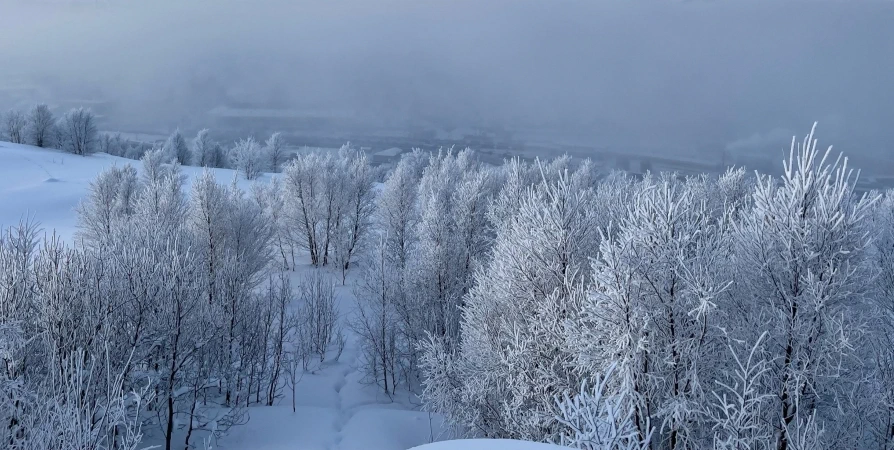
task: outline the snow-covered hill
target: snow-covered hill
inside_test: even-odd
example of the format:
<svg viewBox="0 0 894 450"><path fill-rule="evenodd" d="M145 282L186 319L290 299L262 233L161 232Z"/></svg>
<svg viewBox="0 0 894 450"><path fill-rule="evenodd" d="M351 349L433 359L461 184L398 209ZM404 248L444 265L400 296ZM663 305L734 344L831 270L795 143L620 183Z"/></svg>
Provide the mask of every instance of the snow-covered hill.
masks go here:
<svg viewBox="0 0 894 450"><path fill-rule="evenodd" d="M39 222L48 234L55 230L63 239L70 240L76 230L76 217L75 208L86 193L93 178L108 166L130 164L140 170L140 162L104 154L97 154L85 157L66 153L58 150L38 148L33 146L0 142L0 229L16 224L22 219L28 217ZM231 182L236 175L233 170L212 168L219 182ZM187 176L185 189L188 193L190 182L204 169L193 167L183 167L183 173ZM237 183L247 189L249 183L241 179Z"/></svg>
<svg viewBox="0 0 894 450"><path fill-rule="evenodd" d="M512 440L492 439L468 439L464 440L454 440L437 442L416 447L410 450L559 450L566 447L530 442Z"/></svg>

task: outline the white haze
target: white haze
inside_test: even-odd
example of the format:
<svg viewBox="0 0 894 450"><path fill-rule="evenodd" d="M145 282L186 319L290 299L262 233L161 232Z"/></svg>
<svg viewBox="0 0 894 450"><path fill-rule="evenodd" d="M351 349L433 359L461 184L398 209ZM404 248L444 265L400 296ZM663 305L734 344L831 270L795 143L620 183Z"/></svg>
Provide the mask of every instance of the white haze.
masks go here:
<svg viewBox="0 0 894 450"><path fill-rule="evenodd" d="M820 136L868 167L875 156L890 153L894 129L894 2L866 0L623 1L619 0L414 0L268 1L213 0L153 1L117 0L65 2L0 0L0 82L5 75L57 84L72 97L100 96L120 102L120 122L148 129L200 126L196 118L226 101L344 115L369 128L410 125L422 121L450 126L500 125L548 135L550 139L589 143L598 146L672 152L689 147L778 152L794 134L802 134L815 120L820 122Z"/></svg>

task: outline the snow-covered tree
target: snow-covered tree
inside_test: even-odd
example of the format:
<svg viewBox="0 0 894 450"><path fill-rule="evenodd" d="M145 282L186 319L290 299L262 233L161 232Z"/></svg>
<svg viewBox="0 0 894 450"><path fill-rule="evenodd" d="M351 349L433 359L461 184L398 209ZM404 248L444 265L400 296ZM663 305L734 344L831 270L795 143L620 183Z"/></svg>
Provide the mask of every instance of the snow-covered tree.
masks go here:
<svg viewBox="0 0 894 450"><path fill-rule="evenodd" d="M27 126L26 131L27 143L40 147L46 147L51 146L55 143L53 139L55 135L55 118L47 104L39 104L30 110L27 116Z"/></svg>
<svg viewBox="0 0 894 450"><path fill-rule="evenodd" d="M868 227L870 208L877 197L854 194L854 175L843 158L829 159L830 150L820 153L812 131L799 145L794 139L781 181L761 176L753 190L753 206L743 213L735 250L738 284L734 302L723 309L731 313L726 326L740 339L754 343L760 330L768 330L761 349L770 363L763 392L773 393L772 401L765 411L764 423L774 428L778 449L792 448L797 441L803 442L805 437L795 431L826 429L821 445L837 448L862 446L859 434L862 411L853 409L853 394L861 389L860 363L857 357L870 309L866 300L871 278L866 263L871 231Z"/></svg>
<svg viewBox="0 0 894 450"><path fill-rule="evenodd" d="M579 356L579 363L588 373L601 373L610 364L617 364L620 374L631 381L636 423L643 438L650 432L641 425L650 420L659 427L655 439L669 448L691 447L699 440L698 407L706 396L703 387L712 367L710 356L714 351L711 332L716 323L714 313L716 298L729 284L720 270L730 254L729 234L712 223L705 199L697 197L692 188L668 175L658 179L648 176L641 182L626 215L620 218L616 236L604 238L600 247L600 256L593 261L594 283L589 301L585 304L580 329L572 333L569 341Z"/></svg>
<svg viewBox="0 0 894 450"><path fill-rule="evenodd" d="M747 355L739 349L742 345L725 336L733 361L729 366L726 374L715 381L715 386L702 412L712 425L713 447L717 449L763 449L770 450L773 446L773 429L764 422L764 412L774 394L763 391L765 384L764 378L769 370L768 363L760 353L760 344L767 333L763 333L750 349L746 345Z"/></svg>
<svg viewBox="0 0 894 450"><path fill-rule="evenodd" d="M315 154L302 155L287 166L284 171L284 181L283 186L287 207L288 221L291 227L295 229L296 240L302 248L308 250L311 263L315 265L322 265L322 251L320 242L323 238L320 234L321 223L323 219L319 214L318 197L321 189L319 178L321 174L318 161L322 156Z"/></svg>
<svg viewBox="0 0 894 450"><path fill-rule="evenodd" d="M124 139L120 133L101 133L98 140L97 151L105 153L115 156L130 157L127 153L129 143ZM138 158L130 158L133 159L140 159Z"/></svg>
<svg viewBox="0 0 894 450"><path fill-rule="evenodd" d="M192 145L192 159L193 164L202 167L219 167L218 155L215 155L216 146L211 138L208 129L201 129L193 140Z"/></svg>
<svg viewBox="0 0 894 450"><path fill-rule="evenodd" d="M432 156L419 182L418 202L419 220L416 226L416 241L411 283L413 294L403 308L415 323L411 325L420 340L426 332L455 341L459 331L459 312L463 297L469 288L476 255L487 251L490 244L486 226L486 205L493 193L488 189L487 172L482 172L471 151L467 149L455 154L452 150Z"/></svg>
<svg viewBox="0 0 894 450"><path fill-rule="evenodd" d="M236 142L230 153L230 159L232 166L236 169L248 180L252 180L258 178L265 167L265 163L261 146L252 137Z"/></svg>
<svg viewBox="0 0 894 450"><path fill-rule="evenodd" d="M861 359L869 364L868 380L870 388L867 398L873 399L862 407L863 411L867 412L865 419L874 425L873 435L880 446L894 446L894 191L888 190L875 209L873 220L873 239L871 264L877 268L875 288L872 305L872 314L873 320L869 328L871 332L868 344L863 347Z"/></svg>
<svg viewBox="0 0 894 450"><path fill-rule="evenodd" d="M363 353L362 360L367 377L373 382L381 386L386 394L394 395L400 375L400 355L398 349L398 328L400 324L395 305L396 301L401 293L400 272L392 269L387 257L387 245L383 238L363 273L362 279L355 290L357 305L355 316L351 319L351 327L360 340Z"/></svg>
<svg viewBox="0 0 894 450"><path fill-rule="evenodd" d="M598 233L594 218L599 213L592 205L593 191L572 189L567 171L553 180L545 179L535 187L527 187L514 212L506 216L505 222L497 225L496 240L491 258L474 273L474 284L464 300L461 325L461 342L456 355L445 359L424 355L424 373L431 379L433 361L454 361L455 369L444 363L441 380L437 385L427 381L423 396L430 405L447 405L449 410L437 410L453 422L470 432L488 436L538 440L556 440L559 432L555 396L578 389L581 381L572 368L574 355L565 349L565 321L575 317L586 295L584 285L588 258L594 255ZM439 336L433 334L434 342L429 349L437 349ZM456 387L443 393L437 386ZM451 372L455 373L452 382L443 378ZM452 351L449 347L439 352L448 356ZM445 396L459 400L444 401Z"/></svg>
<svg viewBox="0 0 894 450"><path fill-rule="evenodd" d="M337 152L313 152L300 155L285 167L283 174L284 199L287 210L287 222L295 229L294 236L299 246L308 250L312 264L320 266L335 262L345 269L367 235L373 206L373 185L374 173L365 155L345 146Z"/></svg>
<svg viewBox="0 0 894 450"><path fill-rule="evenodd" d="M417 368L409 366L414 362L416 349L412 346L421 340L422 332L414 329L414 317L406 300L409 280L413 276L410 270L416 237L418 183L428 159L420 150L404 155L385 182L383 188L377 196L373 218L376 244L364 269L361 282L355 290L358 298L357 317L352 321L352 326L360 337L367 377L380 384L389 395L393 394L399 383L408 383Z"/></svg>
<svg viewBox="0 0 894 450"><path fill-rule="evenodd" d="M74 108L65 114L61 119L58 125L59 133L60 138L58 144L64 151L78 155L87 155L97 151L99 144L99 138L94 114L88 109L80 108Z"/></svg>
<svg viewBox="0 0 894 450"><path fill-rule="evenodd" d="M415 241L415 227L418 220L418 213L416 209L416 201L418 194L418 183L428 161L419 149L410 153L404 154L384 183L381 191L376 199L377 203L375 217L377 227L382 235L386 246L386 259L401 272L406 268L412 247Z"/></svg>
<svg viewBox="0 0 894 450"><path fill-rule="evenodd" d="M285 161L286 157L285 146L285 141L280 132L275 132L265 143L264 151L269 161L268 168L275 173L280 171L282 165Z"/></svg>
<svg viewBox="0 0 894 450"><path fill-rule="evenodd" d="M255 202L269 220L273 235L273 239L277 255L282 261L282 268L288 269L296 264L295 257L295 230L288 226L286 207L282 178L273 176L268 184L256 183L252 185L252 192Z"/></svg>
<svg viewBox="0 0 894 450"><path fill-rule="evenodd" d="M591 385L584 380L576 396L571 397L567 392L557 400L560 414L556 419L565 427L560 436L560 443L570 447L591 450L645 450L649 448L650 434L642 438L633 421L634 413L630 391L622 391L613 395L609 394L609 382L614 370L614 366L610 366L604 377L597 374Z"/></svg>
<svg viewBox="0 0 894 450"><path fill-rule="evenodd" d="M152 149L145 153L141 160L143 170L142 177L144 183L156 183L161 181L169 172L168 167L172 159L160 149Z"/></svg>
<svg viewBox="0 0 894 450"><path fill-rule="evenodd" d="M265 387L267 391L267 406L273 406L275 400L279 397L282 386L281 376L286 372L285 368L288 363L288 346L293 335L294 329L298 324L294 314L290 313L290 307L295 298L287 273L281 270L276 277L271 276L267 291L268 307L271 313L270 319L267 324L271 330L269 352L269 373ZM267 364L267 348L265 344L263 363Z"/></svg>
<svg viewBox="0 0 894 450"><path fill-rule="evenodd" d="M10 142L18 144L22 144L26 142L27 121L26 117L22 112L15 110L10 110L3 116L3 137Z"/></svg>
<svg viewBox="0 0 894 450"><path fill-rule="evenodd" d="M136 169L128 164L122 167L113 166L106 169L97 176L90 184L86 200L82 201L78 207L79 223L79 237L94 245L98 245L108 243L118 225L117 221L124 220L134 213L138 192L138 178Z"/></svg>
<svg viewBox="0 0 894 450"><path fill-rule="evenodd" d="M361 252L366 243L371 232L372 218L375 207L375 201L374 182L376 173L365 154L351 150L344 150L344 157L348 159L344 175L346 182L342 195L342 217L337 224L333 246L333 251L338 268L342 271L342 282L354 258Z"/></svg>
<svg viewBox="0 0 894 450"><path fill-rule="evenodd" d="M225 188L217 183L212 172L206 169L198 180L193 183L189 211L189 225L196 239L197 251L201 254L203 263L203 282L205 286L205 291L209 303L214 303L215 296L218 292L217 282L220 277L220 266L228 251L227 226L227 215L232 206L227 203L229 199Z"/></svg>
<svg viewBox="0 0 894 450"><path fill-rule="evenodd" d="M339 313L334 283L319 271L314 271L306 277L301 285L300 300L297 328L299 347L310 353L322 363L326 358L332 348L336 347L337 353L334 359L337 360L345 344L345 338L339 326Z"/></svg>
<svg viewBox="0 0 894 450"><path fill-rule="evenodd" d="M187 165L191 163L190 150L188 145L180 130L176 129L166 140L162 148L163 152L170 158L182 165Z"/></svg>

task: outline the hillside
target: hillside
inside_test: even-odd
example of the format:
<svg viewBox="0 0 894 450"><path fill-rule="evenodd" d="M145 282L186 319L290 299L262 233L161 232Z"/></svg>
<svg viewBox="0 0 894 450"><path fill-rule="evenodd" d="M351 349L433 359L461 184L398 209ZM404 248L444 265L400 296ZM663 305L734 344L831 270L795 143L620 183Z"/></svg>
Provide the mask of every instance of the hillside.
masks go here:
<svg viewBox="0 0 894 450"><path fill-rule="evenodd" d="M140 162L100 153L86 157L79 156L52 149L46 149L25 145L0 142L0 228L17 224L22 218L29 217L39 222L48 233L54 231L68 241L74 236L77 224L75 209L87 191L93 178L109 166L130 164L140 170ZM228 183L234 179L235 171L227 169L211 169L219 182ZM183 173L187 176L184 188L187 193L192 180L204 170L196 167L183 167ZM240 178L237 183L244 189L248 188L250 183Z"/></svg>

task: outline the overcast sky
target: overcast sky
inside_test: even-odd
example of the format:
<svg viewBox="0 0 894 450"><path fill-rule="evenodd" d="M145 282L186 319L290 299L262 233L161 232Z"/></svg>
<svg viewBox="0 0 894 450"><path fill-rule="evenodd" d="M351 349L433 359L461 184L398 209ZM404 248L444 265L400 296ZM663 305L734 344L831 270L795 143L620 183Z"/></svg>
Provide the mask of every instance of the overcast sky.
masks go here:
<svg viewBox="0 0 894 450"><path fill-rule="evenodd" d="M151 126L173 126L197 112L206 111L226 99L353 115L373 125L398 124L420 117L463 125L497 123L534 130L545 127L599 145L674 146L710 144L736 149L781 147L793 133L804 134L816 119L822 140L850 153L893 152L894 135L894 2L879 0L324 0L300 1L270 0L81 0L74 9L53 1L0 0L0 76L49 77L73 91L101 85L101 95L120 101L127 113Z"/></svg>

